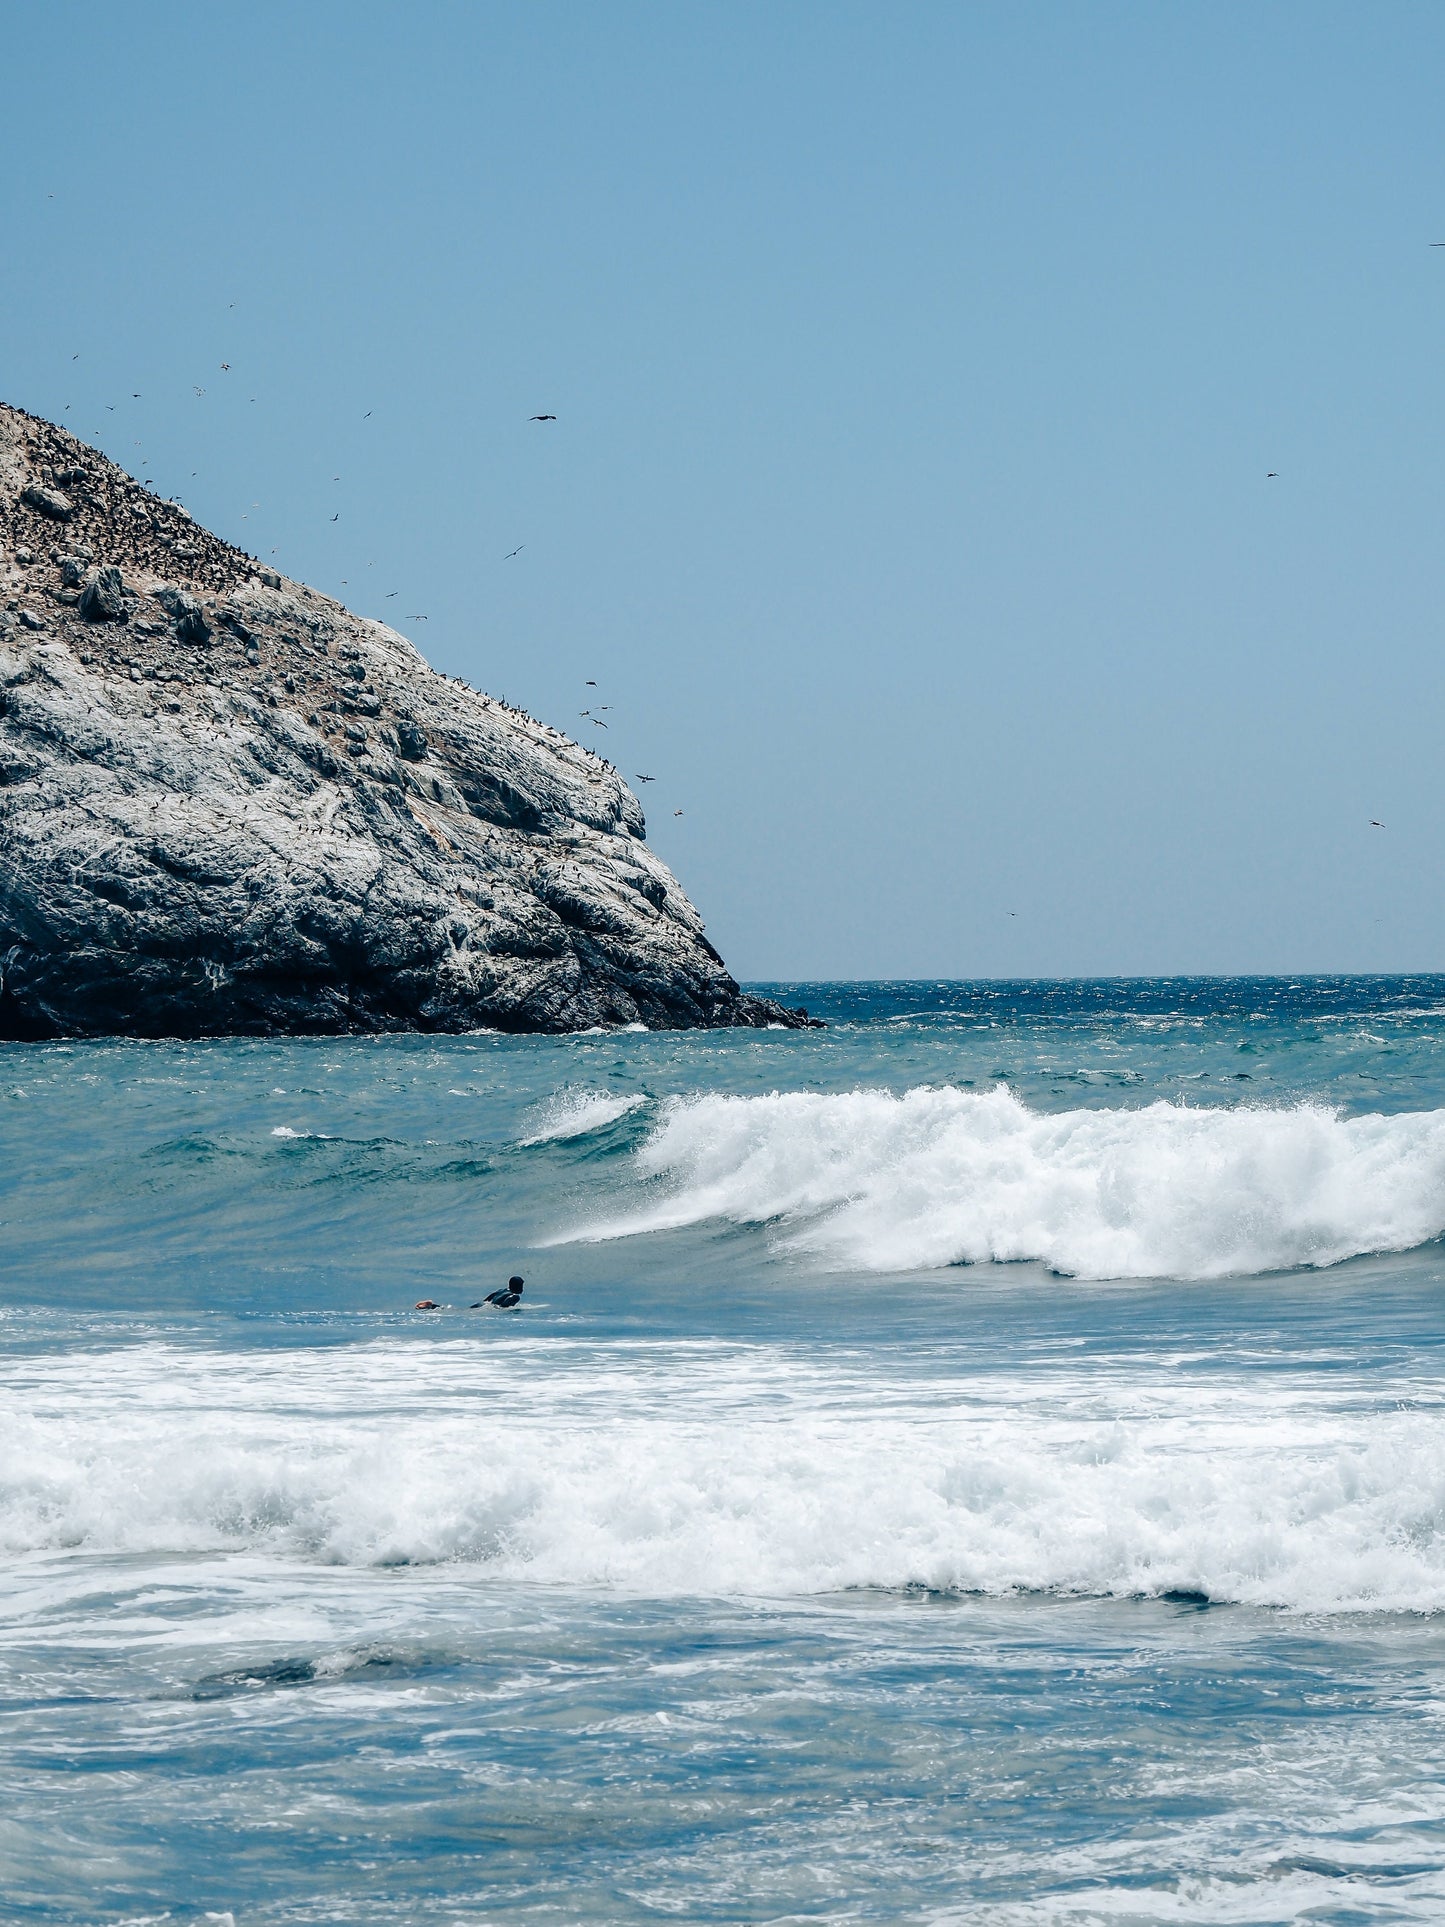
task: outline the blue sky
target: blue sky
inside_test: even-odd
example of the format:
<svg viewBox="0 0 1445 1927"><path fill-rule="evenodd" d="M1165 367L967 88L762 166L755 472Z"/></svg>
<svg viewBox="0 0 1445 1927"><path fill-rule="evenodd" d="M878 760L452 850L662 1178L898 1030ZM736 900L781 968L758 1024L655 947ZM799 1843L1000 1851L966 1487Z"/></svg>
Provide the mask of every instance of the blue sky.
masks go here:
<svg viewBox="0 0 1445 1927"><path fill-rule="evenodd" d="M594 741L628 774L644 771L652 841L683 879L731 966L748 977L1444 968L1445 256L1445 8L1401 5L345 5L341 6L9 8L0 147L0 396L72 426L228 537L413 636L435 663ZM578 714L609 702L605 736Z"/></svg>

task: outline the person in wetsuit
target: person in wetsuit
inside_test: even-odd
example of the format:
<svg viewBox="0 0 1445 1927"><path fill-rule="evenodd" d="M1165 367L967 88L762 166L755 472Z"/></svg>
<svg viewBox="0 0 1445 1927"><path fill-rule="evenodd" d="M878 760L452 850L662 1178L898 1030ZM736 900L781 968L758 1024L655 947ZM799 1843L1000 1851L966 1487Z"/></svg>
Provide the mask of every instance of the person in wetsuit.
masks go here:
<svg viewBox="0 0 1445 1927"><path fill-rule="evenodd" d="M505 1288L501 1288L487 1295L484 1299L473 1304L470 1309L479 1309L489 1305L501 1310L512 1310L518 1306L525 1285L522 1277L514 1276L509 1279Z"/></svg>

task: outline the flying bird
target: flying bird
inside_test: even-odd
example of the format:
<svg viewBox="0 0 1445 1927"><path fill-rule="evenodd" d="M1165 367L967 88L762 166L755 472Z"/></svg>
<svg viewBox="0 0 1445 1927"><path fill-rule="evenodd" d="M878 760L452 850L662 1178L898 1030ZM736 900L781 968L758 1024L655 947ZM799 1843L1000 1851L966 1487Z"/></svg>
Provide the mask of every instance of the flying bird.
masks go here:
<svg viewBox="0 0 1445 1927"><path fill-rule="evenodd" d="M363 417L363 419L369 419L371 416L373 411L368 410Z"/></svg>
<svg viewBox="0 0 1445 1927"><path fill-rule="evenodd" d="M1369 823L1373 827L1384 829L1386 826L1381 822L1372 818Z"/></svg>
<svg viewBox="0 0 1445 1927"><path fill-rule="evenodd" d="M673 811L674 817L681 817L685 813L680 808Z"/></svg>
<svg viewBox="0 0 1445 1927"><path fill-rule="evenodd" d="M501 559L511 559L516 555L522 552L525 544L517 546L519 547L506 555Z"/></svg>
<svg viewBox="0 0 1445 1927"><path fill-rule="evenodd" d="M635 773L635 780L645 783L657 780L654 776Z"/></svg>
<svg viewBox="0 0 1445 1927"><path fill-rule="evenodd" d="M384 599L393 599L400 593L398 592L386 592Z"/></svg>
<svg viewBox="0 0 1445 1927"><path fill-rule="evenodd" d="M1276 479L1279 472L1272 471L1267 472L1266 479Z"/></svg>
<svg viewBox="0 0 1445 1927"><path fill-rule="evenodd" d="M222 371L229 371L230 367L230 363L222 363L220 366Z"/></svg>
<svg viewBox="0 0 1445 1927"><path fill-rule="evenodd" d="M587 679L585 686L596 687L598 683L593 679Z"/></svg>
<svg viewBox="0 0 1445 1927"><path fill-rule="evenodd" d="M555 414L537 414L528 419L535 422L542 422L555 421L557 418Z"/></svg>
<svg viewBox="0 0 1445 1927"><path fill-rule="evenodd" d="M333 515L331 519L333 522L337 522L339 519L339 511L338 514Z"/></svg>

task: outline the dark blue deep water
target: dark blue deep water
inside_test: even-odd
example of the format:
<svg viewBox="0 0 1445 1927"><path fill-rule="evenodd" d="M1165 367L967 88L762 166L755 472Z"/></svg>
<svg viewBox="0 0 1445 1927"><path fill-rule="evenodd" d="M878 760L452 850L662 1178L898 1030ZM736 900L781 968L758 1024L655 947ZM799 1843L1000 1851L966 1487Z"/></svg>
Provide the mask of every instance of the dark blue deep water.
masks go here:
<svg viewBox="0 0 1445 1927"><path fill-rule="evenodd" d="M1350 1923L1445 1920L1445 978L771 986L829 1020L827 1031L0 1046L0 1919L9 1924L507 1922ZM527 1279L517 1314L468 1308L515 1270Z"/></svg>

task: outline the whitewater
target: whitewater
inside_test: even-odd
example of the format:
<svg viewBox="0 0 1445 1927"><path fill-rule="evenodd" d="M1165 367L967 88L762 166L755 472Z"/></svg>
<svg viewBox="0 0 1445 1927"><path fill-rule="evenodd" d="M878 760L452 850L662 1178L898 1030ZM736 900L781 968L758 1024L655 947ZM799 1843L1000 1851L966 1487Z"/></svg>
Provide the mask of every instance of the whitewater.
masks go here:
<svg viewBox="0 0 1445 1927"><path fill-rule="evenodd" d="M1345 1118L1319 1104L1205 1110L1161 1101L1136 1110L1037 1113L1002 1086L988 1094L945 1089L742 1097L712 1094L669 1099L663 1120L636 1158L639 1175L670 1180L657 1202L579 1235L626 1237L718 1218L787 1227L786 1246L869 1271L895 1271L963 1263L1040 1261L1061 1272L1087 1278L1205 1278L1334 1263L1366 1252L1410 1249L1445 1231L1445 1113Z"/></svg>
<svg viewBox="0 0 1445 1927"><path fill-rule="evenodd" d="M239 1551L361 1567L470 1563L489 1579L604 1588L629 1596L808 1597L850 1588L1198 1597L1314 1611L1435 1611L1445 1606L1445 1435L1434 1413L1384 1407L1359 1378L1323 1407L1310 1374L1276 1373L1266 1413L1235 1377L1120 1366L1028 1375L934 1376L924 1392L895 1364L819 1359L799 1348L637 1344L614 1347L604 1365L591 1343L520 1341L493 1359L458 1341L431 1349L422 1399L406 1347L374 1341L339 1368L327 1353L253 1352L241 1383L228 1354L146 1345L99 1369L91 1357L31 1368L10 1382L0 1466L0 1551L148 1556Z"/></svg>
<svg viewBox="0 0 1445 1927"><path fill-rule="evenodd" d="M50 1923L488 1920L1429 1921L1445 1912L1445 979L785 987L830 1022L826 1032L7 1046L0 1054L0 1918ZM514 1269L528 1280L517 1315L472 1308Z"/></svg>

